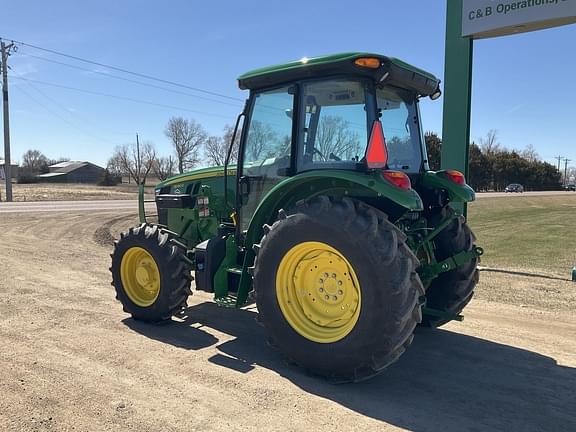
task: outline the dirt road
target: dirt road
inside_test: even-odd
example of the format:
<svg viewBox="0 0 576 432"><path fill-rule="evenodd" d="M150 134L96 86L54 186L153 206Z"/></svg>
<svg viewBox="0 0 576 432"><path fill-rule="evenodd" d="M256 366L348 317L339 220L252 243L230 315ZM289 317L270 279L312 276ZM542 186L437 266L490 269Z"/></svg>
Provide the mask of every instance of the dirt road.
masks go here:
<svg viewBox="0 0 576 432"><path fill-rule="evenodd" d="M49 212L67 212L100 211L108 211L129 210L133 212L137 211L138 207L138 200L91 200L89 201L54 201L20 202L0 203L0 213L26 213ZM154 203L145 203L147 211L155 211L156 208Z"/></svg>
<svg viewBox="0 0 576 432"><path fill-rule="evenodd" d="M413 347L380 377L362 384L335 386L301 373L266 347L253 307L242 311L218 309L202 294L194 294L186 317L161 326L143 325L128 318L115 300L109 274L110 235L136 222L132 211L9 213L0 215L0 431L17 431L386 431L390 430L431 431L576 431L576 317L573 313L575 284L549 281L549 296L560 294L573 303L514 305L501 302L509 297L492 295L492 290L509 291L507 275L487 275L477 298L466 311L466 320L437 331L418 330Z"/></svg>

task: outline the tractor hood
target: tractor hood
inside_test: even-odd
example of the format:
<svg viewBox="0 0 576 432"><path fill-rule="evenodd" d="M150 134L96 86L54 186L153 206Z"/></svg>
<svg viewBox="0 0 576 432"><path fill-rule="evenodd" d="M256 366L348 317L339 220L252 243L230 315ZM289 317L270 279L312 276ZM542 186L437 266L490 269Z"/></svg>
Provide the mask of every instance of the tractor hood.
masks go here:
<svg viewBox="0 0 576 432"><path fill-rule="evenodd" d="M166 186L173 186L182 183L186 183L203 179L215 177L220 177L224 176L224 166L217 166L215 167L201 168L171 177L156 185L154 189L160 189ZM230 165L228 168L228 175L235 176L236 172L236 165Z"/></svg>

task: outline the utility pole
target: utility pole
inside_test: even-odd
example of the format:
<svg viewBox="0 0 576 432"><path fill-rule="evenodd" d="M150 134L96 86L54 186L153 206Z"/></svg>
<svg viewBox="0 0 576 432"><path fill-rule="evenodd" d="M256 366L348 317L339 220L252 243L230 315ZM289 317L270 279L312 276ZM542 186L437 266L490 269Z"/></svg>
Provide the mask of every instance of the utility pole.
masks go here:
<svg viewBox="0 0 576 432"><path fill-rule="evenodd" d="M136 141L137 155L136 166L137 180L137 184L140 185L141 165L140 154L140 150L138 133L136 133Z"/></svg>
<svg viewBox="0 0 576 432"><path fill-rule="evenodd" d="M564 176L564 184L566 187L567 183L567 168L568 162L572 161L571 160L567 158L564 158L565 163Z"/></svg>
<svg viewBox="0 0 576 432"><path fill-rule="evenodd" d="M564 157L560 156L558 156L554 158L558 160L558 170L560 173L561 159Z"/></svg>
<svg viewBox="0 0 576 432"><path fill-rule="evenodd" d="M2 78L3 110L4 147L4 168L6 191L6 201L10 203L13 199L12 194L12 180L10 148L9 114L8 85L7 73L8 69L7 60L12 51L17 49L13 42L7 45L4 41L0 40L1 56Z"/></svg>

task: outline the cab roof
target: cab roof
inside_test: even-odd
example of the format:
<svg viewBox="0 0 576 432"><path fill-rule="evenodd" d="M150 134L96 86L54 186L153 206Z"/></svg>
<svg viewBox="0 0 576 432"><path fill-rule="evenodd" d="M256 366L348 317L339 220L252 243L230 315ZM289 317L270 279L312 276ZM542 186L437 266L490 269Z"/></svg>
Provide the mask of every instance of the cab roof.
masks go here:
<svg viewBox="0 0 576 432"><path fill-rule="evenodd" d="M387 84L393 85L414 91L423 96L429 96L439 90L440 80L430 73L415 67L399 59L378 54L361 52L344 53L307 58L282 64L270 66L249 71L238 77L238 82L240 89L258 89L288 83L296 80L342 74L349 74L369 77L377 81L381 80ZM362 58L374 58L379 60L379 66L373 68L356 65L355 61Z"/></svg>

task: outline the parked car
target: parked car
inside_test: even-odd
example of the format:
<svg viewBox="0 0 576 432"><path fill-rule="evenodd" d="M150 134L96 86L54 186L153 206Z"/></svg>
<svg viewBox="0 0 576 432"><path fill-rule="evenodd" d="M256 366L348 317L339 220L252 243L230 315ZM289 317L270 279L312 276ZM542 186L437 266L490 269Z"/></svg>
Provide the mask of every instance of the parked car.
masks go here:
<svg viewBox="0 0 576 432"><path fill-rule="evenodd" d="M524 192L524 189L522 185L520 184L512 183L514 184L509 184L505 189L505 191L506 193L511 192L515 192L520 193Z"/></svg>
<svg viewBox="0 0 576 432"><path fill-rule="evenodd" d="M570 191L576 191L576 184L568 184L565 186L565 190Z"/></svg>

